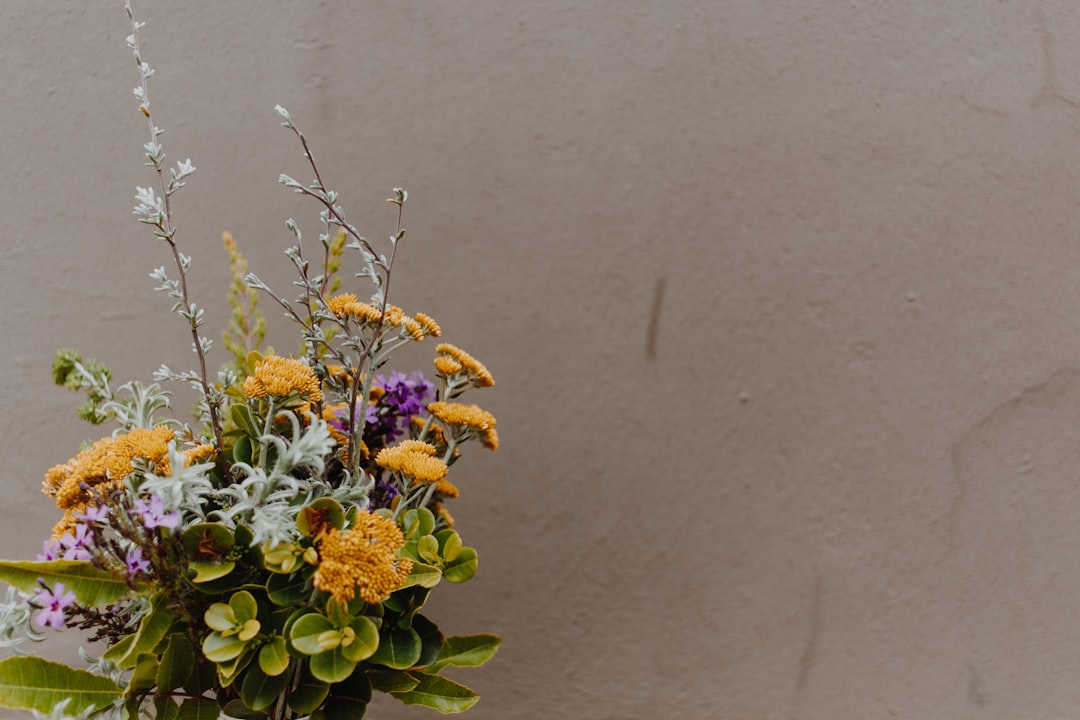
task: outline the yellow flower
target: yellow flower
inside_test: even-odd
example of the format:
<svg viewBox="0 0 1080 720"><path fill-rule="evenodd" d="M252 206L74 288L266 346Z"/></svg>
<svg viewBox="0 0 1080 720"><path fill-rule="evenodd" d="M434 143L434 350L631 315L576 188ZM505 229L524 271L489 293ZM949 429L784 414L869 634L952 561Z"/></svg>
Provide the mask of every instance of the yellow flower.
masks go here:
<svg viewBox="0 0 1080 720"><path fill-rule="evenodd" d="M244 382L244 392L247 397L254 398L267 396L284 397L295 391L302 395L307 395L310 401L317 402L323 398L320 384L313 370L301 361L279 356L268 356L259 361L256 365L253 373Z"/></svg>
<svg viewBox="0 0 1080 720"><path fill-rule="evenodd" d="M477 387L491 387L495 385L494 378L484 365L462 349L447 343L443 343L436 346L436 352L441 356L449 357L461 364L473 385Z"/></svg>
<svg viewBox="0 0 1080 720"><path fill-rule="evenodd" d="M435 320L429 316L423 313L416 313L415 319L423 328L424 334L434 337L440 337L442 333L441 328Z"/></svg>
<svg viewBox="0 0 1080 720"><path fill-rule="evenodd" d="M82 451L63 465L55 466L46 472L43 490L55 499L56 505L67 512L54 528L54 537L58 537L78 521L75 514L98 502L112 491L123 487L123 480L134 470L133 462L140 458L156 472L163 474L168 465L167 449L175 434L168 426L158 426L150 429L135 429L125 434L99 439L92 447Z"/></svg>
<svg viewBox="0 0 1080 720"><path fill-rule="evenodd" d="M444 355L439 355L434 358L434 363L438 376L443 377L450 377L463 370L463 365L458 361L452 357Z"/></svg>
<svg viewBox="0 0 1080 720"><path fill-rule="evenodd" d="M475 405L469 405L462 403L436 401L427 406L428 411L436 418L451 428L451 434L459 440L475 437L479 438L484 446L492 450L497 450L499 442L497 433L495 429L496 419L491 413L484 410Z"/></svg>
<svg viewBox="0 0 1080 720"><path fill-rule="evenodd" d="M319 545L319 565L314 577L314 586L329 593L341 603L347 603L358 594L365 602L373 604L379 603L402 585L410 573L413 565L412 560L398 557L398 552L404 544L404 537L399 527L390 519L372 512L359 512L351 528L343 532L333 528L324 535Z"/></svg>
<svg viewBox="0 0 1080 720"><path fill-rule="evenodd" d="M351 293L342 293L327 300L327 306L338 317L350 316L364 323L379 323L382 318L382 313L371 304L358 301L356 295Z"/></svg>
<svg viewBox="0 0 1080 720"><path fill-rule="evenodd" d="M382 449L374 459L379 466L412 478L416 482L438 482L448 474L448 467L445 462L435 457L436 448L428 443L416 440L406 440L396 445Z"/></svg>

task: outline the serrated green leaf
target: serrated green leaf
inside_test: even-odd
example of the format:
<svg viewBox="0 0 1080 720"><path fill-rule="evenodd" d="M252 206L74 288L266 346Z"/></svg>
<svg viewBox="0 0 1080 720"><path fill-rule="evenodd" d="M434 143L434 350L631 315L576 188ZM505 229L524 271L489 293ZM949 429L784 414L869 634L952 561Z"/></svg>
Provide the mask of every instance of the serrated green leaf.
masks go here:
<svg viewBox="0 0 1080 720"><path fill-rule="evenodd" d="M385 666L394 669L406 669L414 666L421 654L422 648L422 642L418 633L411 628L405 629L395 627L380 632L379 645L374 654L370 656L369 662Z"/></svg>
<svg viewBox="0 0 1080 720"><path fill-rule="evenodd" d="M467 687L442 676L416 671L408 673L418 680L417 686L411 690L392 694L396 698L406 705L418 704L435 709L444 714L463 712L477 703L480 696Z"/></svg>
<svg viewBox="0 0 1080 720"><path fill-rule="evenodd" d="M71 702L67 707L67 714L77 714L88 708L102 708L122 696L122 690L111 679L32 656L18 656L0 660L0 706L50 713L56 704L70 698Z"/></svg>
<svg viewBox="0 0 1080 720"><path fill-rule="evenodd" d="M447 666L468 667L478 667L493 657L501 644L502 638L491 634L476 634L465 636L453 636L445 638L438 659L427 669L433 672Z"/></svg>
<svg viewBox="0 0 1080 720"><path fill-rule="evenodd" d="M376 669L370 669L365 672L374 690L386 693L405 692L413 689L419 684L419 680L405 671Z"/></svg>
<svg viewBox="0 0 1080 720"><path fill-rule="evenodd" d="M351 675L355 668L357 663L347 659L342 652L342 648L338 647L332 650L323 652L310 658L310 669L315 677L326 682L335 683L343 681Z"/></svg>
<svg viewBox="0 0 1080 720"><path fill-rule="evenodd" d="M470 579L475 575L477 568L477 554L475 549L470 547L464 547L460 552L454 561L446 565L443 571L443 575L450 583L463 583Z"/></svg>
<svg viewBox="0 0 1080 720"><path fill-rule="evenodd" d="M270 676L263 672L259 663L252 663L246 670L240 684L239 692L241 698L246 705L253 710L262 710L268 707L273 703L288 684L289 676L283 673L276 676Z"/></svg>
<svg viewBox="0 0 1080 720"><path fill-rule="evenodd" d="M41 562L0 560L0 580L25 592L35 592L40 589L39 578L52 588L57 582L64 583L65 589L74 593L79 603L91 607L104 607L114 603L129 593L129 588L124 578L93 567L88 561L58 560Z"/></svg>
<svg viewBox="0 0 1080 720"><path fill-rule="evenodd" d="M191 680L195 663L194 651L189 641L184 634L179 632L171 635L167 647L162 655L157 669L156 684L160 691L169 692L181 687L190 691Z"/></svg>

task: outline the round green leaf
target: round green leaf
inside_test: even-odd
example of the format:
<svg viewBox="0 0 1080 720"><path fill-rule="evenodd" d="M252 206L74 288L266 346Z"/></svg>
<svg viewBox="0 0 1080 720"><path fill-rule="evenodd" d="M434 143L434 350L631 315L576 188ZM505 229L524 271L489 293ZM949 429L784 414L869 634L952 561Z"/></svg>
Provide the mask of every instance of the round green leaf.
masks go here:
<svg viewBox="0 0 1080 720"><path fill-rule="evenodd" d="M310 660L310 668L313 675L318 679L331 683L341 682L350 676L356 667L356 663L347 659L344 655L340 646L334 649L312 656Z"/></svg>
<svg viewBox="0 0 1080 720"><path fill-rule="evenodd" d="M260 649L258 657L259 666L266 675L274 677L283 673L288 667L290 658L286 648L285 639L280 636L276 636Z"/></svg>
<svg viewBox="0 0 1080 720"><path fill-rule="evenodd" d="M348 660L356 662L369 658L378 648L380 640L378 628L374 621L364 616L360 616L353 619L349 625L355 633L355 637L350 644L341 648L343 653Z"/></svg>
<svg viewBox="0 0 1080 720"><path fill-rule="evenodd" d="M411 628L403 629L394 627L388 632L380 632L379 644L375 652L368 658L369 662L385 666L394 669L405 669L414 666L421 656L422 648L422 642L419 634Z"/></svg>
<svg viewBox="0 0 1080 720"><path fill-rule="evenodd" d="M467 547L462 549L454 562L447 564L443 571L443 575L448 582L455 583L463 583L470 579L475 575L477 568L477 554L474 548Z"/></svg>
<svg viewBox="0 0 1080 720"><path fill-rule="evenodd" d="M214 603L204 614L204 619L208 627L219 632L226 632L234 628L237 623L237 619L232 609L228 604L222 603Z"/></svg>
<svg viewBox="0 0 1080 720"><path fill-rule="evenodd" d="M212 632L203 641L202 648L204 656L213 662L220 663L237 658L244 650L246 643L234 635L226 637L217 632Z"/></svg>
<svg viewBox="0 0 1080 720"><path fill-rule="evenodd" d="M438 532L435 537L439 540L440 554L444 562L449 563L454 561L458 556L462 549L463 545L460 535L454 530L448 528Z"/></svg>
<svg viewBox="0 0 1080 720"><path fill-rule="evenodd" d="M296 620L291 626L289 633L289 639L295 649L302 654L313 656L325 652L319 641L320 635L329 630L335 630L329 619L319 613L309 613Z"/></svg>
<svg viewBox="0 0 1080 720"><path fill-rule="evenodd" d="M249 620L256 618L258 611L258 604L253 595L247 591L240 591L233 594L229 600L229 604L233 611L238 622L245 623Z"/></svg>

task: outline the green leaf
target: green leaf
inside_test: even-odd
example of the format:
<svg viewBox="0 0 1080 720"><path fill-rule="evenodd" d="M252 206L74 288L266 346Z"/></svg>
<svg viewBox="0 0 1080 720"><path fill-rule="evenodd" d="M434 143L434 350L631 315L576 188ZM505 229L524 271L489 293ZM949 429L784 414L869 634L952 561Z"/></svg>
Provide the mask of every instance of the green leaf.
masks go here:
<svg viewBox="0 0 1080 720"><path fill-rule="evenodd" d="M249 408L245 404L236 403L231 406L231 416L233 421L245 434L251 438L257 438L263 433L256 426L251 417Z"/></svg>
<svg viewBox="0 0 1080 720"><path fill-rule="evenodd" d="M495 654L503 638L490 634L474 634L476 635L446 637L438 658L427 670L434 672L446 666L469 667L476 667L482 665Z"/></svg>
<svg viewBox="0 0 1080 720"><path fill-rule="evenodd" d="M284 638L280 636L275 636L259 650L258 663L263 672L269 676L277 676L283 674L288 667L290 659Z"/></svg>
<svg viewBox="0 0 1080 720"><path fill-rule="evenodd" d="M160 595L153 598L151 612L143 617L137 631L131 636L131 642L123 653L115 652L121 643L116 644L105 653L105 658L114 662L122 669L133 667L139 654L153 651L164 638L175 620L175 614L165 603L164 595Z"/></svg>
<svg viewBox="0 0 1080 720"><path fill-rule="evenodd" d="M322 709L313 716L313 720L358 720L364 716L367 705L371 701L372 688L365 674L361 672L356 672L343 682L333 685L330 697Z"/></svg>
<svg viewBox="0 0 1080 720"><path fill-rule="evenodd" d="M385 666L394 669L405 669L414 666L421 654L422 648L422 642L419 634L411 628L403 629L394 627L387 632L381 632L378 648L373 655L369 657L369 662Z"/></svg>
<svg viewBox="0 0 1080 720"><path fill-rule="evenodd" d="M416 664L420 666L430 665L438 659L444 642L444 636L435 623L423 615L416 614L412 620L412 628L419 633L422 643L421 655Z"/></svg>
<svg viewBox="0 0 1080 720"><path fill-rule="evenodd" d="M102 708L122 696L122 690L111 679L32 656L18 656L0 660L0 706L50 713L56 704L70 697L71 701L66 710L67 714L77 714L88 708Z"/></svg>
<svg viewBox="0 0 1080 720"><path fill-rule="evenodd" d="M439 549L439 544L434 535L422 535L417 542L417 552L421 558L429 563L436 563L440 562Z"/></svg>
<svg viewBox="0 0 1080 720"><path fill-rule="evenodd" d="M458 556L463 546L460 536L456 531L447 528L438 532L435 536L439 540L440 554L444 562L448 563L454 561Z"/></svg>
<svg viewBox="0 0 1080 720"><path fill-rule="evenodd" d="M470 547L464 547L455 560L445 566L443 574L447 581L454 583L462 583L470 579L475 575L477 568L477 554L475 549Z"/></svg>
<svg viewBox="0 0 1080 720"><path fill-rule="evenodd" d="M195 662L194 651L189 641L183 633L178 632L171 635L167 647L162 655L157 669L156 684L160 691L167 692L180 688L192 690L189 686Z"/></svg>
<svg viewBox="0 0 1080 720"><path fill-rule="evenodd" d="M129 689L139 690L143 690L155 687L158 668L158 657L152 653L143 653L138 656L136 661L134 670L129 681Z"/></svg>
<svg viewBox="0 0 1080 720"><path fill-rule="evenodd" d="M318 639L320 635L328 630L333 630L334 626L329 619L319 613L309 613L301 617L292 624L290 630L290 640L294 648L299 652L306 655L316 655L323 652L324 648L319 644Z"/></svg>
<svg viewBox="0 0 1080 720"><path fill-rule="evenodd" d="M350 676L354 670L357 663L347 659L343 653L341 647L326 651L310 658L310 667L313 675L317 678L326 682L334 683L343 681Z"/></svg>
<svg viewBox="0 0 1080 720"><path fill-rule="evenodd" d="M374 669L365 671L374 690L386 693L406 692L413 689L419 684L419 680L405 671Z"/></svg>
<svg viewBox="0 0 1080 720"><path fill-rule="evenodd" d="M122 638L107 649L103 654L103 659L114 662L123 657L128 653L135 639L135 633Z"/></svg>
<svg viewBox="0 0 1080 720"><path fill-rule="evenodd" d="M179 708L176 702L170 696L157 696L153 699L156 712L155 716L155 720L176 720L179 713Z"/></svg>
<svg viewBox="0 0 1080 720"><path fill-rule="evenodd" d="M289 680L288 674L282 673L276 676L270 676L263 672L259 663L252 663L245 672L239 688L240 696L244 703L253 710L262 710L268 707L273 703L288 684Z"/></svg>
<svg viewBox="0 0 1080 720"><path fill-rule="evenodd" d="M303 573L297 572L291 575L279 574L275 573L270 576L266 585L269 598L273 603L282 606L289 606L298 605L304 601L310 593L310 583Z"/></svg>
<svg viewBox="0 0 1080 720"><path fill-rule="evenodd" d="M196 584L208 582L227 576L235 567L236 563L232 561L217 562L213 561L191 561L188 565L189 570L194 571L194 575L189 578L191 582Z"/></svg>
<svg viewBox="0 0 1080 720"><path fill-rule="evenodd" d="M226 637L215 631L209 634L202 643L202 650L205 657L213 662L220 664L235 659L243 653L247 643L234 634Z"/></svg>
<svg viewBox="0 0 1080 720"><path fill-rule="evenodd" d="M41 562L0 560L0 580L25 592L35 592L40 589L39 578L52 588L58 581L64 584L65 589L73 592L80 604L91 607L104 607L114 603L128 594L129 588L124 579L111 573L96 568L86 561L58 560Z"/></svg>
<svg viewBox="0 0 1080 720"><path fill-rule="evenodd" d="M226 716L230 718L236 718L240 720L263 720L268 718L268 713L260 711L253 710L247 707L241 699L234 699L225 704L221 711Z"/></svg>
<svg viewBox="0 0 1080 720"><path fill-rule="evenodd" d="M294 711L302 715L311 713L322 704L329 692L330 684L317 679L311 674L309 669L305 667L301 674L300 684L289 694L288 705Z"/></svg>
<svg viewBox="0 0 1080 720"><path fill-rule="evenodd" d="M232 609L239 624L244 623L249 620L256 618L258 613L258 604L253 595L247 591L240 591L233 594L229 600L229 605Z"/></svg>
<svg viewBox="0 0 1080 720"><path fill-rule="evenodd" d="M408 673L419 681L416 687L406 692L390 693L406 705L418 704L435 709L444 714L463 712L477 703L480 695L465 686L441 676L418 671Z"/></svg>
<svg viewBox="0 0 1080 720"><path fill-rule="evenodd" d="M410 574L399 589L410 587L418 585L427 588L431 588L439 583L443 576L443 571L437 567L419 562L414 562Z"/></svg>
<svg viewBox="0 0 1080 720"><path fill-rule="evenodd" d="M296 522L298 531L306 537L311 538L317 536L332 527L341 530L344 526L346 518L346 513L340 504L334 498L323 497L317 499L299 511Z"/></svg>
<svg viewBox="0 0 1080 720"><path fill-rule="evenodd" d="M200 698L194 699L187 699L180 705L176 720L219 720L221 709L215 700Z"/></svg>
<svg viewBox="0 0 1080 720"><path fill-rule="evenodd" d="M353 619L349 625L355 633L353 641L347 646L342 645L342 651L347 660L358 662L368 658L376 651L380 641L379 629L376 623L366 616L360 616Z"/></svg>

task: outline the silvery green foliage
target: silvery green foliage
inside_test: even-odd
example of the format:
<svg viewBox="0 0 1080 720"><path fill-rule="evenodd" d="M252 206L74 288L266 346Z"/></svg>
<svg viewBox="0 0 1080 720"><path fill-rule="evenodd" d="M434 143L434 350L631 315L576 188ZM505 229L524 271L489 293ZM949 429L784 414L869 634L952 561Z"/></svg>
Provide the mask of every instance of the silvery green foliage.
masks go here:
<svg viewBox="0 0 1080 720"><path fill-rule="evenodd" d="M208 476L209 472L214 466L212 462L185 466L185 456L177 441L170 443L168 451L171 469L171 475L161 476L148 472L138 488L139 495L155 495L161 498L165 510L170 512L177 511L182 514L181 519L185 524L206 520L206 512L204 507L214 495L214 488Z"/></svg>
<svg viewBox="0 0 1080 720"><path fill-rule="evenodd" d="M88 720L93 713L93 708L88 708L81 713L74 715L70 715L65 711L72 700L69 698L57 704L50 713L46 714L36 710L32 710L33 717L37 720ZM105 717L102 714L97 717Z"/></svg>
<svg viewBox="0 0 1080 720"><path fill-rule="evenodd" d="M262 461L257 468L245 463L235 463L233 468L243 476L215 493L216 498L225 504L225 509L210 513L222 522L234 526L239 522L247 524L254 535L253 544L289 542L295 538L295 520L300 508L313 498L325 494L325 486L317 477L325 470L325 459L336 447L326 422L309 413L310 424L304 429L295 414L288 413L292 428L292 442L269 433L259 438L262 445L261 459L267 457L266 449L272 444L276 450L276 458L272 466ZM303 475L315 474L313 479L295 477L296 470L308 470Z"/></svg>
<svg viewBox="0 0 1080 720"><path fill-rule="evenodd" d="M0 650L9 650L18 653L20 644L28 640L39 642L45 639L47 635L43 630L36 629L31 622L34 609L26 602L34 596L9 587L7 593L5 602L0 603Z"/></svg>
<svg viewBox="0 0 1080 720"><path fill-rule="evenodd" d="M178 422L170 418L156 418L154 413L170 408L171 393L162 390L157 383L146 385L133 381L119 387L117 391L127 393L129 397L121 399L114 398L102 404L100 410L115 417L120 426L120 431L127 432L137 428L150 429L158 425L167 424L178 425Z"/></svg>

